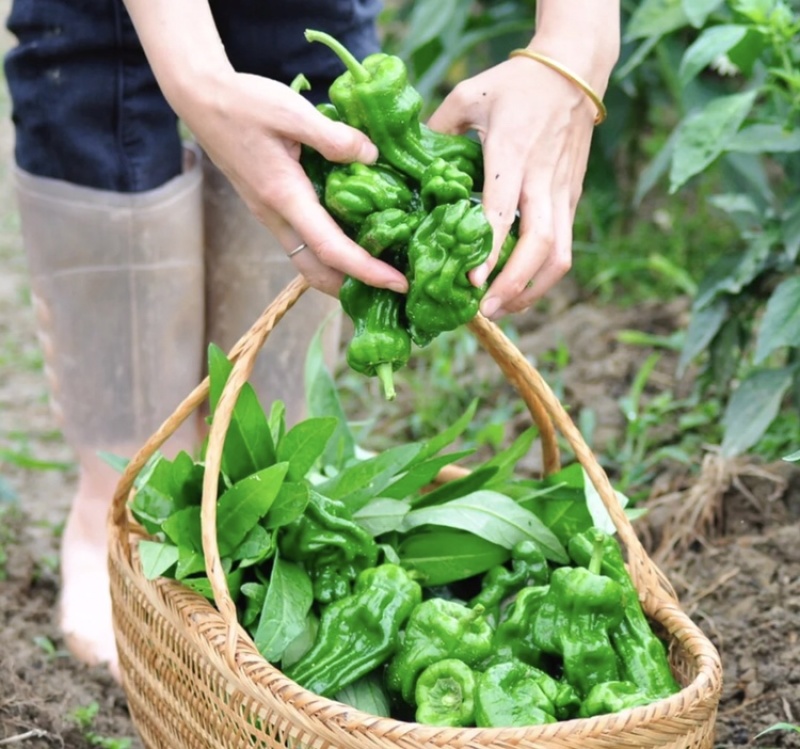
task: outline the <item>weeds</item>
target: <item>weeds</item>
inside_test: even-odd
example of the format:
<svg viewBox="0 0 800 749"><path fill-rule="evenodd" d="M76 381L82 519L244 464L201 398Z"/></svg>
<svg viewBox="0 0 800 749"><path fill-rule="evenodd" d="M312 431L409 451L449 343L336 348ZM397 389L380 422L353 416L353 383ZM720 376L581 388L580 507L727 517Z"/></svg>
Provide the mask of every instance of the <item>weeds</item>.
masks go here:
<svg viewBox="0 0 800 749"><path fill-rule="evenodd" d="M86 741L92 746L104 749L129 749L132 744L132 739L127 737L119 738L107 737L97 733L93 728L95 720L99 711L99 706L95 701L86 706L76 708L70 716L77 725Z"/></svg>

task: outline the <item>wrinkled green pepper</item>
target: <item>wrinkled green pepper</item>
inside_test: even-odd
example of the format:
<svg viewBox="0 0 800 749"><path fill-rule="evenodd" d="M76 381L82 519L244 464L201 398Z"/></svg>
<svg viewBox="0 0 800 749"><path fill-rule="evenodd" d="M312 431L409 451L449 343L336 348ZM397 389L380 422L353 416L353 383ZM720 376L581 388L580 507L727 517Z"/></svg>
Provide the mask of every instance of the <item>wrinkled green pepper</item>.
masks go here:
<svg viewBox="0 0 800 749"><path fill-rule="evenodd" d="M387 672L387 685L392 692L399 693L408 704L414 705L415 686L420 673L433 663L448 658L455 658L465 662L470 667L475 666L489 656L492 646L493 630L481 609L473 609L457 601L430 597L414 609L406 627L401 647L390 662Z"/></svg>
<svg viewBox="0 0 800 749"><path fill-rule="evenodd" d="M429 725L451 727L467 726L473 724L475 712L475 696L476 682L474 673L468 665L459 659L451 658L435 662L422 671L416 683L415 692L416 709L415 720L420 723Z"/></svg>
<svg viewBox="0 0 800 749"><path fill-rule="evenodd" d="M538 674L543 673L521 662L508 661L490 667L478 676L475 699L475 722L478 727L522 727L556 722L555 708L538 683Z"/></svg>
<svg viewBox="0 0 800 749"><path fill-rule="evenodd" d="M423 214L419 211L406 212L400 209L387 209L369 215L362 223L356 237L357 244L367 251L374 257L383 257L386 250L391 250L384 258L395 267L404 271L407 264L406 258L408 245L414 232L423 218Z"/></svg>
<svg viewBox="0 0 800 749"><path fill-rule="evenodd" d="M588 693L581 704L578 717L585 718L592 717L604 714L615 713L625 709L642 706L651 703L655 698L648 695L639 687L635 683L626 681L616 681L596 684Z"/></svg>
<svg viewBox="0 0 800 749"><path fill-rule="evenodd" d="M568 551L575 563L585 566L590 564L594 550L598 544L602 547L601 571L620 585L624 596L623 617L618 627L611 631L611 640L621 660L625 679L636 684L647 694L655 698L662 698L679 691L680 687L670 669L665 644L656 636L643 611L637 591L627 571L619 544L615 538L597 529L591 529L573 537L568 544Z"/></svg>
<svg viewBox="0 0 800 749"><path fill-rule="evenodd" d="M399 173L386 166L370 165L356 162L344 165L337 165L328 173L325 184L324 203L328 211L338 220L351 227L359 228L365 219L371 214L393 208L409 211L415 207L415 194Z"/></svg>
<svg viewBox="0 0 800 749"><path fill-rule="evenodd" d="M322 612L319 629L313 647L286 671L286 675L308 690L322 696L332 697L348 685L382 665L393 655L399 643L401 629L411 613L421 600L423 590L402 566L386 563L359 572L352 594L325 607Z"/></svg>
<svg viewBox="0 0 800 749"><path fill-rule="evenodd" d="M423 220L414 234L408 248L408 269L409 291L406 301L406 313L412 340L419 345L425 345L442 332L453 330L474 318L486 288L474 286L467 276L468 272L482 263L491 253L492 229L486 218L481 205L466 199L454 203L437 206Z"/></svg>
<svg viewBox="0 0 800 749"><path fill-rule="evenodd" d="M376 377L380 380L386 399L391 401L396 395L393 372L407 365L411 355L411 338L403 322L404 296L388 289L372 287L362 281L348 275L343 282L339 292L339 297L343 310L353 322L354 333L346 349L346 360L351 369L367 376Z"/></svg>
<svg viewBox="0 0 800 749"><path fill-rule="evenodd" d="M506 565L499 565L488 570L483 577L481 590L470 602L470 606L482 605L494 622L499 621L501 603L508 598L527 586L543 586L548 582L550 570L547 561L538 544L532 540L526 539L515 544L511 551L511 569Z"/></svg>
<svg viewBox="0 0 800 749"><path fill-rule="evenodd" d="M442 158L435 158L426 168L422 176L420 193L423 205L428 211L437 205L454 202L470 198L473 184L472 178L466 173Z"/></svg>
<svg viewBox="0 0 800 749"><path fill-rule="evenodd" d="M510 660L518 660L532 666L539 666L542 659L542 650L535 644L531 623L542 601L549 592L549 586L528 586L518 592L497 627L494 635L492 653L488 660L487 665Z"/></svg>
<svg viewBox="0 0 800 749"><path fill-rule="evenodd" d="M323 203L327 177L336 164L329 161L317 151L306 144L301 144L300 164L313 186L319 200ZM332 103L319 103L316 108L319 112L335 122L340 120L338 113Z"/></svg>
<svg viewBox="0 0 800 749"><path fill-rule="evenodd" d="M378 547L372 536L357 523L353 519L343 502L322 495L312 490L305 512L297 519L282 528L278 540L278 546L281 556L289 561L302 562L312 580L315 598L321 603L328 603L349 593L353 581L360 571L375 566L378 556Z"/></svg>
<svg viewBox="0 0 800 749"><path fill-rule="evenodd" d="M611 643L610 633L622 620L623 592L618 583L589 569L578 567L559 567L552 572L547 595L543 598L531 624L533 642L545 653L562 656L566 680L573 685L582 698L597 683L620 680L619 658Z"/></svg>
<svg viewBox="0 0 800 749"><path fill-rule="evenodd" d="M360 62L340 42L324 32L309 30L305 34L307 41L322 43L329 47L347 67L346 71L334 80L329 89L329 96L344 122L366 133L379 149L381 158L395 168L421 182L425 170L435 157L443 157L451 161L460 156L458 167L475 181L482 171L482 151L479 145L464 136L434 134L431 130L424 133L420 120L423 103L421 95L409 82L405 64L399 57L383 53L373 53Z"/></svg>

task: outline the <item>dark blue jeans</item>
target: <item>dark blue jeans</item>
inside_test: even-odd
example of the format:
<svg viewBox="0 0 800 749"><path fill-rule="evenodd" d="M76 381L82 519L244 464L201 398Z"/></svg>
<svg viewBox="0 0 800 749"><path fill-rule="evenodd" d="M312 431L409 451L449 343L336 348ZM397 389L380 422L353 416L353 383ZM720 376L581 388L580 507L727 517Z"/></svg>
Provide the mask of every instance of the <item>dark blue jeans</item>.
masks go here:
<svg viewBox="0 0 800 749"><path fill-rule="evenodd" d="M176 117L159 90L122 0L14 0L7 26L19 42L5 57L5 71L12 103L16 163L28 173L115 192L136 192L154 189L180 173L182 153ZM288 83L301 71L313 84L308 96L315 102L326 98L328 85L343 69L331 52L322 45L307 43L303 35L305 28L318 28L335 35L360 58L379 49L374 20L380 8L380 0L209 0L227 54L236 70L268 77Z"/></svg>

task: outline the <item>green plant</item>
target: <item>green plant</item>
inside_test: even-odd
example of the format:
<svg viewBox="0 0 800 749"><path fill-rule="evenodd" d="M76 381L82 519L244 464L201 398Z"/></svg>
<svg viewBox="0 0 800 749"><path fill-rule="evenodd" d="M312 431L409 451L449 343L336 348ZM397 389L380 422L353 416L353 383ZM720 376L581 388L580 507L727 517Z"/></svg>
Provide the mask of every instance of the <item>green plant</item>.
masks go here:
<svg viewBox="0 0 800 749"><path fill-rule="evenodd" d="M681 116L663 147L641 175L637 194L645 195L662 176L667 176L672 195L699 178L713 173L720 187L707 201L736 227L741 251L725 254L708 270L698 286L680 362L681 371L696 359L705 363L700 385L705 393L716 393L724 402L722 449L724 455L735 455L752 448L770 428L787 400L800 390L798 355L800 347L800 276L796 270L800 246L800 200L794 187L800 175L800 129L796 125L800 104L800 14L784 0L731 0L697 4L646 0L638 5L627 24L626 39L640 43L639 64L652 53L675 47L675 40L690 39L689 46L681 46L676 73L670 75L670 89Z"/></svg>
<svg viewBox="0 0 800 749"><path fill-rule="evenodd" d="M99 711L99 706L95 701L88 705L75 708L70 715L71 719L75 722L81 731L85 739L91 746L100 747L100 749L130 749L132 743L132 739L127 737L119 738L114 738L101 735L96 732L93 727Z"/></svg>

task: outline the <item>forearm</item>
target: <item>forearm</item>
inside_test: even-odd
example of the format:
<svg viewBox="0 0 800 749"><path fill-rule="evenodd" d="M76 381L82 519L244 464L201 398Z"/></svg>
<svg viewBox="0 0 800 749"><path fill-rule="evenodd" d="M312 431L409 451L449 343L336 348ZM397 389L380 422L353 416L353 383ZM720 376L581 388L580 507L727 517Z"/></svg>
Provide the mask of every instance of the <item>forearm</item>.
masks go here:
<svg viewBox="0 0 800 749"><path fill-rule="evenodd" d="M528 48L559 58L559 62L569 66L582 77L602 96L607 88L609 78L620 52L620 0L538 0L536 12L536 32Z"/></svg>
<svg viewBox="0 0 800 749"><path fill-rule="evenodd" d="M183 116L188 100L211 99L216 84L233 72L212 16L209 3L196 0L124 0L146 55L164 95L179 115Z"/></svg>

